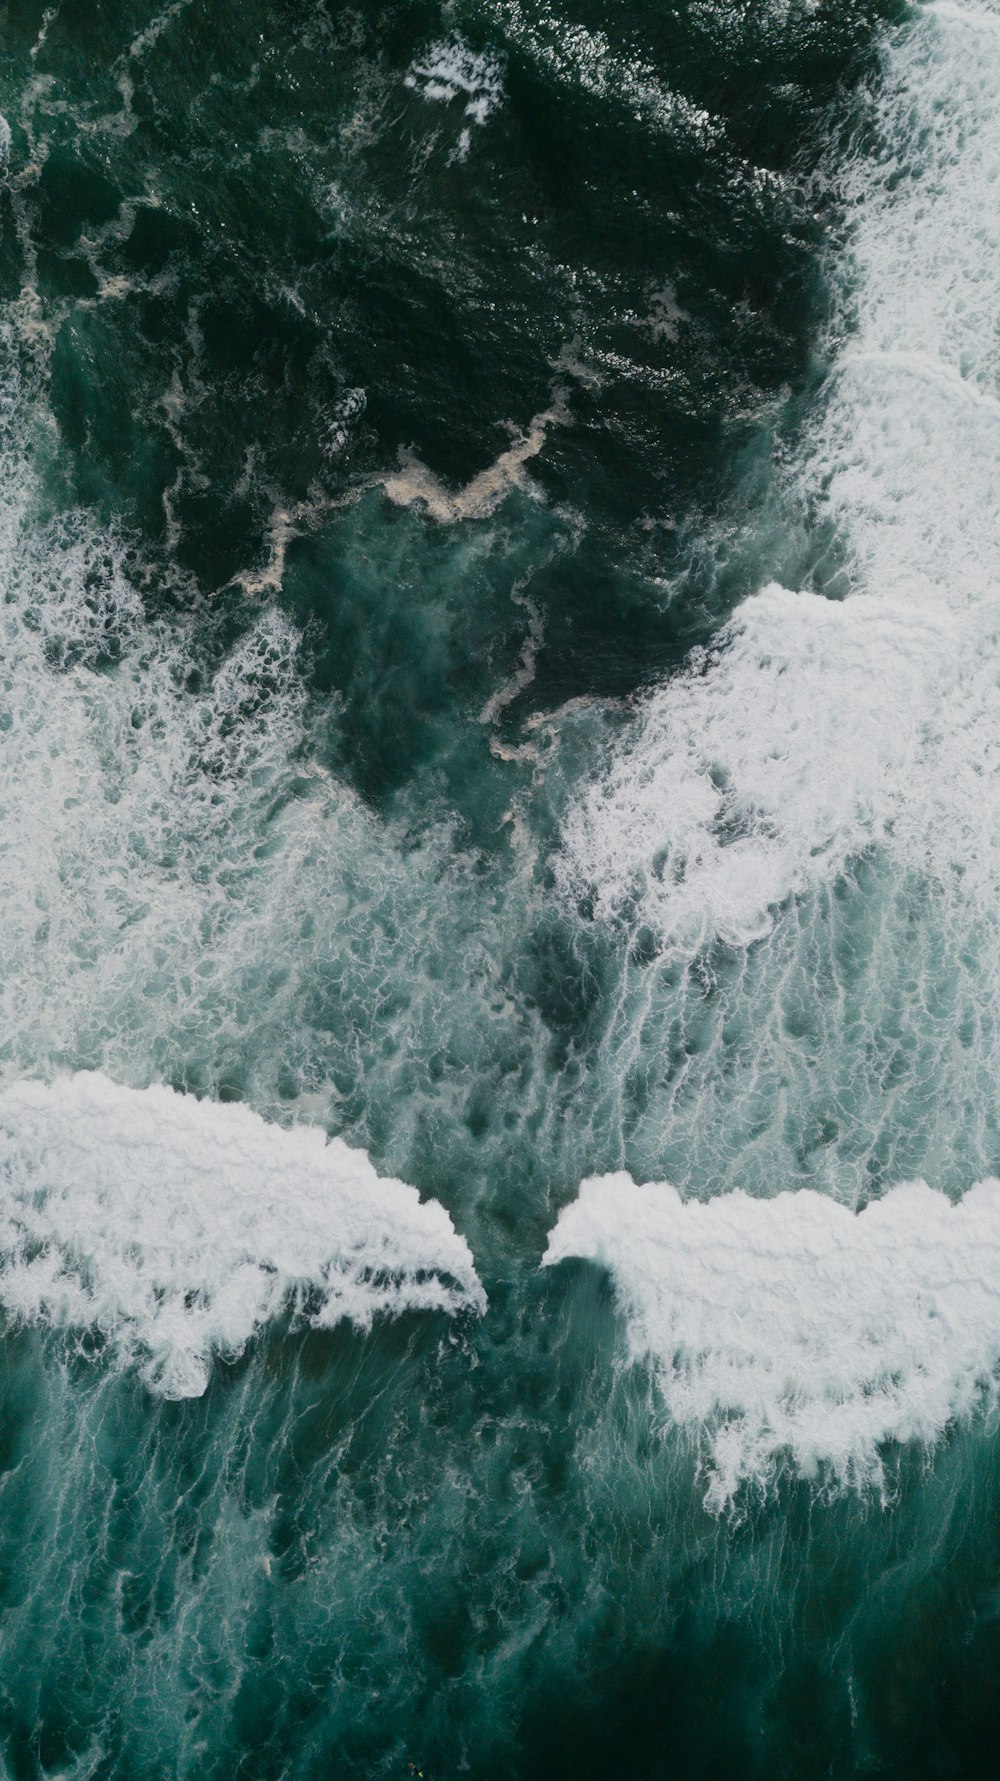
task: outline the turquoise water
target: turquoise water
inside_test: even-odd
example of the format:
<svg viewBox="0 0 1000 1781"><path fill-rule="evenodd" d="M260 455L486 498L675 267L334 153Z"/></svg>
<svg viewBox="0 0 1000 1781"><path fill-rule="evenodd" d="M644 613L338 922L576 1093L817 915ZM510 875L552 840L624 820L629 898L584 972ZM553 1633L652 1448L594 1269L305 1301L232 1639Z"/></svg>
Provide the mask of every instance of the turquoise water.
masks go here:
<svg viewBox="0 0 1000 1781"><path fill-rule="evenodd" d="M1000 11L990 4L687 0L668 8L506 1L340 8L314 0L60 3L1 15L0 528L0 1761L8 1777L658 1777L993 1776L1000 1703L997 1410L1000 1238L997 610Z"/></svg>

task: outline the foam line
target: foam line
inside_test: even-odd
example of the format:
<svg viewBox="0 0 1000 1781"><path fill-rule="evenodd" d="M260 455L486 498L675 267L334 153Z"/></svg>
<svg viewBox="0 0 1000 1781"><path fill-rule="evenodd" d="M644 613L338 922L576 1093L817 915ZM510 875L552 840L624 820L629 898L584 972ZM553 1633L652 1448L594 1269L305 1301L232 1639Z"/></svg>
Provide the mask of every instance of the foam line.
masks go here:
<svg viewBox="0 0 1000 1781"><path fill-rule="evenodd" d="M610 1269L626 1317L631 1354L652 1359L670 1416L703 1443L709 1507L723 1511L743 1485L767 1486L787 1459L803 1477L825 1477L836 1486L880 1484L885 1476L880 1448L886 1442L931 1444L953 1423L996 1396L996 1372L1000 1358L1000 1180L984 1180L956 1204L919 1182L899 1186L857 1215L828 1197L808 1190L758 1201L738 1191L703 1203L685 1200L667 1183L638 1187L627 1174L588 1179L551 1234L544 1265L579 1256Z"/></svg>
<svg viewBox="0 0 1000 1781"><path fill-rule="evenodd" d="M606 33L560 19L556 29L552 17L522 7L518 0L503 0L493 9L507 36L553 78L564 84L579 88L603 102L623 104L649 129L667 132L674 138L681 131L705 149L725 141L722 121L664 84L657 69L640 59L616 53Z"/></svg>
<svg viewBox="0 0 1000 1781"><path fill-rule="evenodd" d="M140 1091L118 1086L100 1073L81 1073L49 1083L19 1080L0 1090L0 1301L10 1316L62 1327L96 1327L139 1363L147 1383L167 1397L198 1396L206 1389L212 1354L237 1355L264 1321L307 1300L311 1322L326 1328L345 1318L364 1330L377 1315L416 1310L483 1311L486 1303L466 1244L439 1203L422 1201L413 1186L379 1176L365 1154L314 1128L277 1129L245 1106L212 1104L156 1086Z"/></svg>

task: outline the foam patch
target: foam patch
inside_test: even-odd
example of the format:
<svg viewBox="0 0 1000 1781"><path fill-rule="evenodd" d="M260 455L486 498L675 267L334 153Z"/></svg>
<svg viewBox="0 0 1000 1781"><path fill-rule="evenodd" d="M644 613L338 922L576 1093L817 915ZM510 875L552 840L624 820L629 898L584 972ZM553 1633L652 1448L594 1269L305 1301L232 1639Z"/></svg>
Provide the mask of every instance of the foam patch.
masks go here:
<svg viewBox="0 0 1000 1781"><path fill-rule="evenodd" d="M12 1317L63 1327L96 1327L140 1363L145 1381L168 1398L199 1396L206 1388L213 1355L237 1356L265 1320L307 1302L312 1323L326 1328L345 1318L365 1330L376 1316L411 1311L484 1311L485 1300L468 1247L441 1206L404 1183L379 1176L365 1154L315 1128L277 1129L243 1105L203 1102L156 1085L140 1092L119 1086L100 1073L81 1073L50 1083L18 1081L0 1090L0 1302Z"/></svg>
<svg viewBox="0 0 1000 1781"><path fill-rule="evenodd" d="M808 1190L760 1201L738 1192L705 1202L686 1201L667 1183L640 1187L626 1174L587 1180L550 1235L545 1266L576 1256L608 1268L627 1320L631 1354L652 1359L670 1418L693 1431L706 1459L708 1506L723 1511L743 1485L768 1486L789 1460L799 1474L843 1487L881 1484L885 1443L931 1443L995 1394L1000 1343L1000 1181L984 1180L956 1204L919 1182L901 1185L857 1214L828 1197Z"/></svg>
<svg viewBox="0 0 1000 1781"><path fill-rule="evenodd" d="M994 313L1000 254L994 197L1000 154L995 72L998 15L992 7L930 6L893 42L874 114L881 152L849 164L839 177L850 225L846 276L853 312L850 336L833 342L827 390L789 474L789 497L810 525L835 539L843 600L771 586L748 597L707 654L640 702L605 771L582 792L565 825L561 879L570 893L585 883L600 914L654 922L667 947L687 953L717 936L733 946L749 945L768 933L782 904L836 878L857 853L874 845L906 873L922 873L948 903L978 917L995 909L1000 877L996 665L1000 612L1000 363Z"/></svg>

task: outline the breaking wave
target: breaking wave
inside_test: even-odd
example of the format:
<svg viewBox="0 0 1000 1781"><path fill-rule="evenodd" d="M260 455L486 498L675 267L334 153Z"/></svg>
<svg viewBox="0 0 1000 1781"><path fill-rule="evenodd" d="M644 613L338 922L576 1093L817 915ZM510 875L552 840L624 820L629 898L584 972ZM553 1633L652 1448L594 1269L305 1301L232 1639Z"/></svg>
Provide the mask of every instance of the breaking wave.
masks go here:
<svg viewBox="0 0 1000 1781"><path fill-rule="evenodd" d="M190 1397L205 1391L212 1355L237 1356L266 1319L297 1306L322 1328L344 1319L367 1329L377 1314L486 1308L468 1247L438 1202L422 1202L415 1188L378 1175L366 1155L314 1128L279 1129L244 1106L212 1104L156 1086L140 1091L120 1087L100 1073L82 1073L50 1083L21 1080L0 1091L0 1302L12 1318L98 1331L124 1353L138 1356L146 1383L167 1397Z"/></svg>

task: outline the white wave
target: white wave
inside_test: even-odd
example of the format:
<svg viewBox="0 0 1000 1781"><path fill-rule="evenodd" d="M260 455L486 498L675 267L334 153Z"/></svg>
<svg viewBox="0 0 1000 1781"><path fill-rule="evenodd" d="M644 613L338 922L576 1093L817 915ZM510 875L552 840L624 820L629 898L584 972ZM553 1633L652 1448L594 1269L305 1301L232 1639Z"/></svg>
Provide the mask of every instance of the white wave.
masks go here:
<svg viewBox="0 0 1000 1781"><path fill-rule="evenodd" d="M164 1079L222 1099L228 1089L271 1118L282 1111L330 1129L389 1130L393 1173L400 1175L454 1083L462 1101L508 1047L512 1019L528 1032L540 1064L547 1038L540 1017L514 1008L500 980L523 933L520 892L495 905L483 900L480 862L423 803L378 816L326 763L341 753L337 696L314 696L301 635L261 585L258 599L197 602L176 571L177 611L162 613L165 570L157 570L152 614L140 596L154 572L84 512L47 514L30 430L50 436L44 384L29 375L18 393L15 352L5 354L0 390L0 1022L3 1075L48 1078L67 1069L98 1068L136 1089ZM273 515L271 564L277 580L284 541L301 519L293 508ZM444 1088L427 1062L447 1058Z"/></svg>
<svg viewBox="0 0 1000 1781"><path fill-rule="evenodd" d="M212 1104L156 1086L141 1091L122 1088L100 1073L81 1073L51 1082L20 1080L0 1089L0 1302L11 1317L67 1327L95 1327L141 1361L145 1380L166 1397L199 1396L207 1384L212 1354L237 1355L263 1321L309 1297L311 1322L326 1328L343 1319L367 1329L376 1315L416 1310L483 1311L486 1305L468 1246L437 1201L422 1202L415 1188L378 1175L366 1155L314 1128L276 1129L245 1106Z"/></svg>
<svg viewBox="0 0 1000 1781"><path fill-rule="evenodd" d="M902 913L871 908L881 942L849 1008L836 971L819 986L816 936L837 943L828 901L762 947L742 1023L762 1040L746 1072L775 1126L792 1128L770 1180L779 1188L794 1169L794 1131L822 1078L838 1125L864 1127L851 1083L872 1078L871 1145L892 1109L894 1077L874 1039L878 1019L904 1048L929 1041L921 1067L930 1109L957 1147L996 1099L1000 865L1000 348L996 294L1000 286L1000 141L998 8L928 7L890 41L873 116L881 151L850 166L843 178L852 236L846 279L851 325L790 481L800 507L835 540L847 597L837 601L770 585L743 603L710 651L640 705L605 774L582 796L565 829L564 884L590 883L602 914L637 911L682 956L718 935L735 947L766 939L784 903L832 882L859 851L877 848L883 878L925 887ZM610 1269L626 1319L631 1353L653 1358L668 1414L702 1445L710 1506L721 1511L744 1485L765 1487L786 1466L839 1487L883 1483L886 1444L929 1444L997 1394L1000 1342L1000 1181L986 1179L956 1203L919 1182L897 1187L859 1213L810 1190L757 1199L732 1191L703 1202L617 1176L588 1181L552 1231L546 1262L579 1255ZM802 1053L800 1076L763 1055L794 962L824 1037ZM734 1147L760 1126L728 1080L725 1112ZM690 1146L712 1113L703 1091L690 1116ZM835 1157L828 1178L835 1195L857 1178ZM854 1018L865 984L876 1007L870 1022ZM977 1135L971 1146L990 1158L996 1143Z"/></svg>
<svg viewBox="0 0 1000 1781"><path fill-rule="evenodd" d="M609 1268L627 1318L631 1353L654 1360L668 1413L702 1441L708 1477L706 1503L717 1512L727 1508L742 1485L766 1486L789 1458L800 1475L844 1486L878 1485L885 1478L880 1448L887 1442L928 1444L995 1395L1000 1340L1000 1180L984 1180L956 1204L919 1181L898 1187L857 1214L816 1192L804 1191L758 1201L738 1191L706 1202L686 1201L667 1183L640 1187L626 1174L587 1180L550 1235L545 1265L578 1256Z"/></svg>
<svg viewBox="0 0 1000 1781"><path fill-rule="evenodd" d="M970 54L970 23L998 20L996 10L932 7L892 41L875 116L884 151L848 168L843 181L852 225L847 281L855 321L792 479L795 499L836 538L851 596L840 602L772 587L744 602L711 651L641 703L606 772L582 794L565 827L562 878L568 890L589 882L604 915L627 907L637 898L668 944L686 950L713 935L745 945L767 933L782 902L836 876L852 855L872 842L952 895L956 888L979 915L994 909L1000 878L996 664L1000 617L1000 354L995 301L1000 282L998 53L994 31L978 33L979 52Z"/></svg>
<svg viewBox="0 0 1000 1781"><path fill-rule="evenodd" d="M717 935L733 945L747 944L769 932L774 906L821 875L839 870L851 851L888 834L890 820L922 766L922 723L929 681L954 648L947 614L917 613L903 603L859 601L850 606L773 585L741 606L711 658L701 658L668 690L651 700L633 737L567 820L563 838L569 857L595 880L598 907L609 912L638 894L646 917L656 916L676 946L694 947Z"/></svg>

